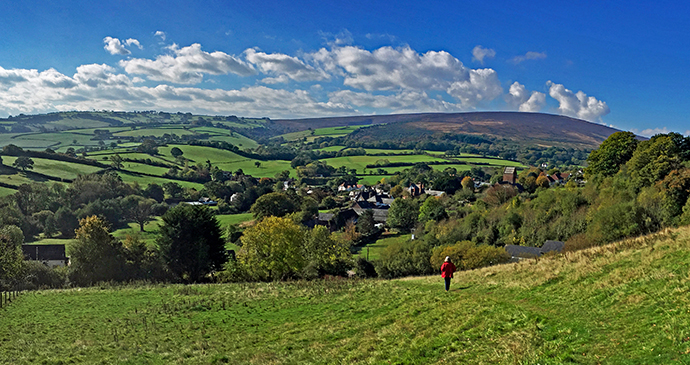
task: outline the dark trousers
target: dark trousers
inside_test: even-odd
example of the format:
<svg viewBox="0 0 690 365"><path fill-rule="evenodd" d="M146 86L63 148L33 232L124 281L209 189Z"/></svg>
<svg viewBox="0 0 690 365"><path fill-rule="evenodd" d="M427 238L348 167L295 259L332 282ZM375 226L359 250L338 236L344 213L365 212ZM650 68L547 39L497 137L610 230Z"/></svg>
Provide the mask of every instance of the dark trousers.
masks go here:
<svg viewBox="0 0 690 365"><path fill-rule="evenodd" d="M445 279L444 277L445 283L445 291L448 291L450 289L451 279L450 277L446 277Z"/></svg>

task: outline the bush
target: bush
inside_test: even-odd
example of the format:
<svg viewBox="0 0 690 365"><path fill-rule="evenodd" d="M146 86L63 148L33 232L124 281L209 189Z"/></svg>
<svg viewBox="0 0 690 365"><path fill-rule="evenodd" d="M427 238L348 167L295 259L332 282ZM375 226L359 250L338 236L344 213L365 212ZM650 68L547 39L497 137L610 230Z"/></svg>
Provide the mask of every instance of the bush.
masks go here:
<svg viewBox="0 0 690 365"><path fill-rule="evenodd" d="M508 262L510 260L510 256L503 247L497 247L486 245L479 245L468 250L465 254L465 256L462 261L462 265L465 270L469 270Z"/></svg>
<svg viewBox="0 0 690 365"><path fill-rule="evenodd" d="M393 244L385 248L381 255L381 258L375 262L376 270L377 274L383 278L392 278L413 275L420 275L429 274L434 271L430 264L431 248L426 242L419 240L410 241Z"/></svg>
<svg viewBox="0 0 690 365"><path fill-rule="evenodd" d="M446 245L437 247L433 249L430 261L432 268L436 269L440 268L447 256L451 258L452 262L456 264L458 270L462 270L463 260L468 250L476 246L470 241L462 241L452 245Z"/></svg>
<svg viewBox="0 0 690 365"><path fill-rule="evenodd" d="M572 252L592 247L597 245L597 242L587 235L582 233L571 237L566 241L562 251L565 252Z"/></svg>
<svg viewBox="0 0 690 365"><path fill-rule="evenodd" d="M373 263L361 257L356 260L356 265L355 269L357 277L364 278L372 278L377 277L376 269Z"/></svg>
<svg viewBox="0 0 690 365"><path fill-rule="evenodd" d="M67 268L65 267L51 268L38 261L25 261L23 269L23 279L21 284L22 290L53 289L63 288L67 282Z"/></svg>

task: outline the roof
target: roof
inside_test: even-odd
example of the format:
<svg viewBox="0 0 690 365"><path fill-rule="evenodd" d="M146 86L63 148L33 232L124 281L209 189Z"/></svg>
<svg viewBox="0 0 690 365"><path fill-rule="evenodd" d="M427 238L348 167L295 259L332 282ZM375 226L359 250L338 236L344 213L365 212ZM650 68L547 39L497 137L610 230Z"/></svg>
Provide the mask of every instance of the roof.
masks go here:
<svg viewBox="0 0 690 365"><path fill-rule="evenodd" d="M516 172L516 168L514 167L506 167L504 170L504 174L512 174Z"/></svg>
<svg viewBox="0 0 690 365"><path fill-rule="evenodd" d="M22 251L25 258L29 260L66 260L67 258L65 252L65 244L37 245L26 244L22 246Z"/></svg>
<svg viewBox="0 0 690 365"><path fill-rule="evenodd" d="M534 247L523 246L515 245L505 245L505 249L512 257L529 258L539 257L542 253L540 248Z"/></svg>
<svg viewBox="0 0 690 365"><path fill-rule="evenodd" d="M318 213L318 220L321 221L327 222L331 220L335 215L336 214L330 213Z"/></svg>
<svg viewBox="0 0 690 365"><path fill-rule="evenodd" d="M542 253L546 253L552 251L561 252L564 246L564 242L561 241L547 240L544 244L541 249Z"/></svg>

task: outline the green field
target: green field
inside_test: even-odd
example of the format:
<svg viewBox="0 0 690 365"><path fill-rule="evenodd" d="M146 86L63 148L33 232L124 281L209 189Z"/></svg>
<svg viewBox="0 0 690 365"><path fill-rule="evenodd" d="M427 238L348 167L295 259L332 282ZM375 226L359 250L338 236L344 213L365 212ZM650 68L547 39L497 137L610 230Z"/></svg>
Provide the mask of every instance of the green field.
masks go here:
<svg viewBox="0 0 690 365"><path fill-rule="evenodd" d="M132 183L136 182L143 187L149 184L154 183L160 185L162 185L168 182L174 182L184 187L193 188L199 191L203 188L203 184L193 182L178 180L167 179L162 177L154 177L139 175L135 173L131 173L124 171L119 171L118 174L124 182L128 183Z"/></svg>
<svg viewBox="0 0 690 365"><path fill-rule="evenodd" d="M407 162L412 163L438 161L445 161L444 159L423 155L407 155L403 156L351 156L331 158L321 160L335 167L345 166L349 169L356 169L358 174L361 174L368 164L374 164L380 160L387 160L391 162ZM383 170L388 170L384 166Z"/></svg>
<svg viewBox="0 0 690 365"><path fill-rule="evenodd" d="M67 179L74 179L79 175L84 175L93 173L102 170L100 167L69 162L38 158L31 158L34 162L34 167L31 171L55 177ZM16 159L16 157L8 156L3 156L3 164L12 165Z"/></svg>
<svg viewBox="0 0 690 365"><path fill-rule="evenodd" d="M2 187L0 187L0 197L2 197L14 194L15 192L16 194L16 190L8 188Z"/></svg>
<svg viewBox="0 0 690 365"><path fill-rule="evenodd" d="M50 363L195 364L245 363L250 364L568 364L682 364L690 362L690 295L687 268L690 264L690 229L685 228L651 238L643 238L563 255L456 273L450 293L443 292L442 279L438 275L394 280L326 280L273 283L206 285L101 286L90 288L26 292L7 307L0 314L1 363L14 364Z"/></svg>
<svg viewBox="0 0 690 365"><path fill-rule="evenodd" d="M241 214L217 215L216 216L222 228L232 224L239 224L250 221L254 220L253 213L239 213Z"/></svg>
<svg viewBox="0 0 690 365"><path fill-rule="evenodd" d="M137 137L150 136L161 137L165 134L175 134L179 136L195 134L193 132L181 127L157 127L155 128L145 128L133 130L126 130L115 133L113 133L113 137Z"/></svg>
<svg viewBox="0 0 690 365"><path fill-rule="evenodd" d="M325 136L334 137L346 135L359 128L359 126L346 126L342 127L333 127L314 129L313 131L309 130L289 133L281 135L286 141L295 141L299 140L303 138L307 138L307 141L312 141L316 138Z"/></svg>
<svg viewBox="0 0 690 365"><path fill-rule="evenodd" d="M357 248L356 253L359 257L367 258L368 253L368 260L374 260L379 259L382 251L388 246L395 243L399 243L406 242L410 240L411 236L410 234L388 233L384 233L376 242L368 244L364 246Z"/></svg>

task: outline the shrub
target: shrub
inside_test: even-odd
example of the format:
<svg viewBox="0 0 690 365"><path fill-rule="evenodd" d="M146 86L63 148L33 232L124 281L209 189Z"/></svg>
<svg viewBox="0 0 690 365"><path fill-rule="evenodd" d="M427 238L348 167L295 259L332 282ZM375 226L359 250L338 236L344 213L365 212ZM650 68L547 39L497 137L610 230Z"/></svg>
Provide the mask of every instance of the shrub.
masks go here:
<svg viewBox="0 0 690 365"><path fill-rule="evenodd" d="M470 241L462 241L452 245L446 245L437 247L432 250L432 254L430 260L431 266L435 269L440 268L440 267L448 255L459 270L463 269L462 266L463 260L466 254L469 249L476 246Z"/></svg>
<svg viewBox="0 0 690 365"><path fill-rule="evenodd" d="M461 263L465 270L469 270L508 262L510 260L510 256L503 247L497 247L486 245L481 245L468 249Z"/></svg>
<svg viewBox="0 0 690 365"><path fill-rule="evenodd" d="M48 289L56 289L64 287L67 282L67 268L63 267L55 268L51 268L38 261L28 261L24 263L23 272L22 289L25 290Z"/></svg>
<svg viewBox="0 0 690 365"><path fill-rule="evenodd" d="M383 278L392 278L413 275L421 275L433 273L433 269L430 264L431 248L427 243L421 240L415 240L413 241L403 242L390 245L384 249L379 260L375 262L376 271L379 276Z"/></svg>
<svg viewBox="0 0 690 365"><path fill-rule="evenodd" d="M369 261L362 257L361 257L356 260L356 266L355 268L356 276L362 278L372 278L377 277L376 269L373 263Z"/></svg>
<svg viewBox="0 0 690 365"><path fill-rule="evenodd" d="M591 237L584 233L580 233L571 237L566 241L562 251L565 252L572 252L592 247L597 245L597 242Z"/></svg>

